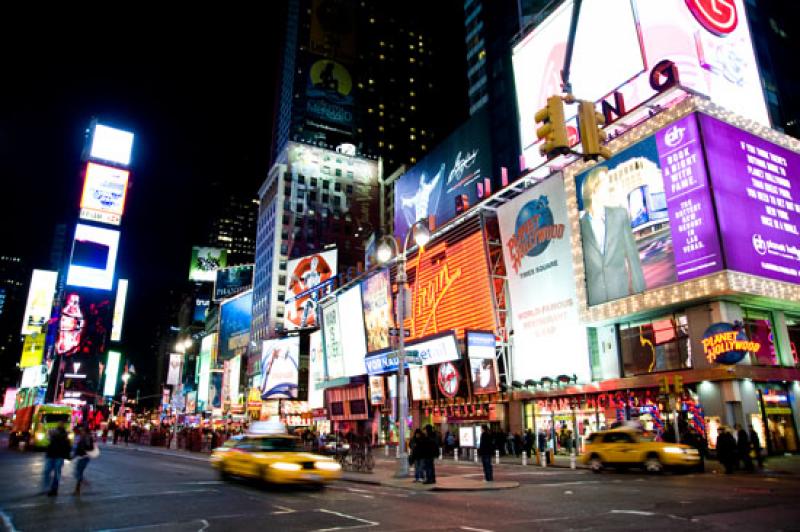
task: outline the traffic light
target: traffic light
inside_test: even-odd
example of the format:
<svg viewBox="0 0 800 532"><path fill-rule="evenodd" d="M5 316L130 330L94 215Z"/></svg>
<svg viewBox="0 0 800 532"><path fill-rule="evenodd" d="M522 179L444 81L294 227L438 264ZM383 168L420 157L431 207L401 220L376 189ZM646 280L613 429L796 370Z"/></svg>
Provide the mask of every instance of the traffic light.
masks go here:
<svg viewBox="0 0 800 532"><path fill-rule="evenodd" d="M660 390L661 394L668 395L670 392L669 380L666 376L661 378L660 386Z"/></svg>
<svg viewBox="0 0 800 532"><path fill-rule="evenodd" d="M593 102L587 101L579 101L578 118L580 138L583 150L583 158L586 160L590 159L595 160L600 156L606 159L610 158L612 154L609 149L600 144L607 139L607 134L603 131L602 127L605 121L603 115L597 112Z"/></svg>
<svg viewBox="0 0 800 532"><path fill-rule="evenodd" d="M547 99L547 103L546 107L539 110L535 115L535 122L544 124L536 130L537 139L545 141L539 149L541 155L546 155L548 159L569 152L569 140L565 120L563 102L560 96L552 96Z"/></svg>
<svg viewBox="0 0 800 532"><path fill-rule="evenodd" d="M683 391L683 389L682 376L678 375L674 376L673 384L676 395L681 395Z"/></svg>

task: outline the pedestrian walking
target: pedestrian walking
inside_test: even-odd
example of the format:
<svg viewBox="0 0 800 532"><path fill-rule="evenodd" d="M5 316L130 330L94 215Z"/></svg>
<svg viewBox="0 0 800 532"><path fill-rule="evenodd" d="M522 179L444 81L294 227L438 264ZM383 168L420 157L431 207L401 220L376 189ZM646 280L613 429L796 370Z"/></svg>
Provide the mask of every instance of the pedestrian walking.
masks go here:
<svg viewBox="0 0 800 532"><path fill-rule="evenodd" d="M717 441L717 457L720 463L722 463L725 468L726 475L734 472L738 463L737 452L737 445L736 441L728 428L724 426L721 426Z"/></svg>
<svg viewBox="0 0 800 532"><path fill-rule="evenodd" d="M763 449L761 445L759 437L751 424L749 427L749 434L750 444L753 451L758 464L758 469L763 469L764 463Z"/></svg>
<svg viewBox="0 0 800 532"><path fill-rule="evenodd" d="M748 434L740 424L736 424L737 436L737 452L739 460L742 461L743 469L747 471L754 471L753 462L751 456L751 446Z"/></svg>
<svg viewBox="0 0 800 532"><path fill-rule="evenodd" d="M478 453L481 459L484 473L484 481L489 482L493 482L493 474L492 457L494 450L493 439L486 425L483 425L479 443Z"/></svg>
<svg viewBox="0 0 800 532"><path fill-rule="evenodd" d="M49 437L49 443L46 452L44 473L43 476L43 489L47 490L47 496L57 496L64 460L70 458L70 445L66 430L63 422L58 424L57 428L50 432Z"/></svg>
<svg viewBox="0 0 800 532"><path fill-rule="evenodd" d="M433 428L430 424L425 427L424 448L424 461L426 478L423 484L432 484L436 483L435 464L434 462L439 453L439 449L436 436L434 432Z"/></svg>
<svg viewBox="0 0 800 532"><path fill-rule="evenodd" d="M84 472L89 463L92 454L100 452L95 448L95 443L90 433L86 427L82 426L77 432L76 439L72 454L75 466L74 472L76 481L74 495L80 495L81 487L84 482L88 483L84 478Z"/></svg>
<svg viewBox="0 0 800 532"><path fill-rule="evenodd" d="M415 473L414 482L423 482L425 479L425 464L422 456L424 444L424 435L420 429L416 429L412 438L409 444L411 452L409 458L410 463L415 467Z"/></svg>

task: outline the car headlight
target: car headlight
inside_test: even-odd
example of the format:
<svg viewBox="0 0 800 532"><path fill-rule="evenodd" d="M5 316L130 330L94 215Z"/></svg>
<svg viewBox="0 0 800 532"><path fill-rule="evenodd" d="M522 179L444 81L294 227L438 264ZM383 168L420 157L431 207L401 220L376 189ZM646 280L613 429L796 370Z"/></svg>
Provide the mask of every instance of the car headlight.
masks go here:
<svg viewBox="0 0 800 532"><path fill-rule="evenodd" d="M691 449L687 449L684 451L688 454L693 455L699 455L699 451L696 449L692 448Z"/></svg>
<svg viewBox="0 0 800 532"><path fill-rule="evenodd" d="M297 471L301 469L301 465L295 463L277 462L270 465L271 468L284 471Z"/></svg>
<svg viewBox="0 0 800 532"><path fill-rule="evenodd" d="M43 440L45 435L41 432L37 432L36 434L35 432L35 438L37 441L42 440Z"/></svg>
<svg viewBox="0 0 800 532"><path fill-rule="evenodd" d="M669 447L664 447L663 450L665 453L678 454L682 454L686 451L682 448L678 447L668 446Z"/></svg>
<svg viewBox="0 0 800 532"><path fill-rule="evenodd" d="M314 464L316 468L320 470L333 471L338 471L342 469L339 463L330 461L319 461Z"/></svg>

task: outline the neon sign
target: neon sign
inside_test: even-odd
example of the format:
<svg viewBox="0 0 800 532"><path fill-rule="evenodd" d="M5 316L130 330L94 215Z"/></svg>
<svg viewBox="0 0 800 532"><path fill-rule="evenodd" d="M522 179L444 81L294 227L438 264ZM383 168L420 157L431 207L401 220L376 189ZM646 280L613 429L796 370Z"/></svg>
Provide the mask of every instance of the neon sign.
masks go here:
<svg viewBox="0 0 800 532"><path fill-rule="evenodd" d="M728 35L735 30L738 24L738 16L735 4L732 0L685 0L690 11L697 21L707 30L713 34L720 37Z"/></svg>
<svg viewBox="0 0 800 532"><path fill-rule="evenodd" d="M742 360L748 352L759 352L761 345L757 342L750 341L742 327L729 323L721 322L711 325L705 332L702 341L704 353L709 362L731 365L735 364Z"/></svg>

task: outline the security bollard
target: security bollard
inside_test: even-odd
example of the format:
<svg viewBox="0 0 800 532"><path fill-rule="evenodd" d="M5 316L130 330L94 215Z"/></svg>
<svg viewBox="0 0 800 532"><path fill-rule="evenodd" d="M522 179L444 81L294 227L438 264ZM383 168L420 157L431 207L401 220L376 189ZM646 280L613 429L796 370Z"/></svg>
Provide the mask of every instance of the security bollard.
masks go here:
<svg viewBox="0 0 800 532"><path fill-rule="evenodd" d="M454 453L454 461L457 462L459 461L460 448L455 448Z"/></svg>
<svg viewBox="0 0 800 532"><path fill-rule="evenodd" d="M478 463L478 454L477 449L473 449L473 458L475 463Z"/></svg>
<svg viewBox="0 0 800 532"><path fill-rule="evenodd" d="M384 446L385 451L384 454L387 458L389 455L389 448L388 444Z"/></svg>
<svg viewBox="0 0 800 532"><path fill-rule="evenodd" d="M441 447L439 450L439 461L441 462L443 459L443 450Z"/></svg>
<svg viewBox="0 0 800 532"><path fill-rule="evenodd" d="M522 464L523 466L527 466L527 452L523 450L522 453Z"/></svg>
<svg viewBox="0 0 800 532"><path fill-rule="evenodd" d="M540 458L541 466L544 468L548 467L547 466L547 451L542 451L544 452L540 452Z"/></svg>
<svg viewBox="0 0 800 532"><path fill-rule="evenodd" d="M576 454L574 450L572 450L570 456L570 468L574 470L575 468L576 470Z"/></svg>
<svg viewBox="0 0 800 532"><path fill-rule="evenodd" d="M495 452L495 465L499 465L500 461L500 452L501 451L497 450Z"/></svg>

